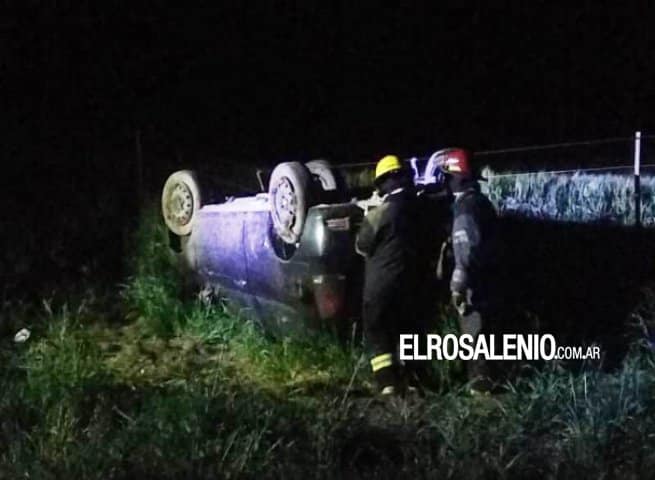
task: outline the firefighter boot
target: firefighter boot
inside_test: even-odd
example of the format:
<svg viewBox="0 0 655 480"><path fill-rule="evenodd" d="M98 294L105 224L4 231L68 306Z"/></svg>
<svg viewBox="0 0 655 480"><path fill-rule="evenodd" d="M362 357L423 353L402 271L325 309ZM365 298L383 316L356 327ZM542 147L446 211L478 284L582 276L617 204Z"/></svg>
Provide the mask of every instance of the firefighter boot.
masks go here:
<svg viewBox="0 0 655 480"><path fill-rule="evenodd" d="M485 358L478 358L467 361L466 366L467 376L473 391L480 392L487 392L491 390L492 384L489 373L487 362ZM482 330L482 317L479 311L473 310L464 315L461 315L459 320L461 333L471 335L475 341Z"/></svg>
<svg viewBox="0 0 655 480"><path fill-rule="evenodd" d="M375 381L377 385L379 393L383 395L393 395L401 393L400 377L397 364L392 353L384 353L373 357L370 361Z"/></svg>

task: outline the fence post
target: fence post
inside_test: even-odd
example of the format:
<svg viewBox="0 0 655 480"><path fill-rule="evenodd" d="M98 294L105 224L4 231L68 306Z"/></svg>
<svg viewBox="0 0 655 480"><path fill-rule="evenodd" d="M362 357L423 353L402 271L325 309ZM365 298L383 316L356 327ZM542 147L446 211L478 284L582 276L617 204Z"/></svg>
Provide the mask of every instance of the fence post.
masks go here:
<svg viewBox="0 0 655 480"><path fill-rule="evenodd" d="M634 179L635 223L636 228L641 226L641 200L640 177L640 156L641 134L640 130L635 132L634 155Z"/></svg>

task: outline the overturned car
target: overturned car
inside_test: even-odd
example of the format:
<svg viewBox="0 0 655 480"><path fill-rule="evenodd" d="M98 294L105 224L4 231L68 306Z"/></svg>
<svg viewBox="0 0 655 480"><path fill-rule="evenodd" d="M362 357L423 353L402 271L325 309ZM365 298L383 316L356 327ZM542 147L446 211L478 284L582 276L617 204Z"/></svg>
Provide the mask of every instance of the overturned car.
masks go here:
<svg viewBox="0 0 655 480"><path fill-rule="evenodd" d="M278 164L270 174L267 191L248 196L222 198L212 189L203 188L201 179L194 171L185 170L174 172L167 180L162 191L162 213L171 235L171 246L179 256L184 270L200 285L226 298L229 304L270 331L281 335L325 329L346 336L360 316L363 273L363 263L354 247L356 235L366 210L375 207L381 200L374 194L371 182L367 185L366 178L372 176L366 171L355 179L342 169L333 167L326 160L315 160L307 163L289 162ZM447 205L436 174L439 155L437 151L427 162L416 159L409 161L419 190L434 199L434 208L443 212Z"/></svg>

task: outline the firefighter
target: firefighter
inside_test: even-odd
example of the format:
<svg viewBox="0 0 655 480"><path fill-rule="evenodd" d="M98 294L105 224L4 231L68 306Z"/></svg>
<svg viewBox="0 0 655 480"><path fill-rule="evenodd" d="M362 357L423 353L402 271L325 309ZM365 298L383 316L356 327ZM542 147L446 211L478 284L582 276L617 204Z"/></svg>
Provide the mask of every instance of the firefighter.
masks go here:
<svg viewBox="0 0 655 480"><path fill-rule="evenodd" d="M404 166L395 155L387 155L378 162L375 173L375 186L382 199L381 205L373 209L366 215L357 237L356 251L365 257L365 271L363 301L363 326L365 342L372 355L370 361L373 374L381 394L402 394L407 383L406 372L398 361L398 343L400 333L422 333L422 322L424 317L420 292L424 290L423 279L430 275L428 263L425 258L425 222L421 199L416 194L411 170Z"/></svg>
<svg viewBox="0 0 655 480"><path fill-rule="evenodd" d="M461 334L471 334L475 340L479 334L488 334L494 327L495 308L498 304L497 274L497 268L499 248L497 238L497 213L489 200L480 190L479 180L484 180L473 167L470 154L466 149L454 148L444 151L440 164L440 170L445 174L446 188L453 195L452 214L452 232L450 240L454 258L454 268L450 281L450 287L452 303L458 312ZM483 358L467 362L467 373L473 390L486 391L491 388L488 365Z"/></svg>

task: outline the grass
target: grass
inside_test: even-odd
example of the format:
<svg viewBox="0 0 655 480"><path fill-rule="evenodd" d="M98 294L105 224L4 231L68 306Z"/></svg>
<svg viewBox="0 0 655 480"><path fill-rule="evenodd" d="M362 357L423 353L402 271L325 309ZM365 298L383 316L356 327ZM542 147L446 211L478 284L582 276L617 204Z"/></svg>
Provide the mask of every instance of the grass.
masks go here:
<svg viewBox="0 0 655 480"><path fill-rule="evenodd" d="M560 173L550 172L534 172L514 174L506 172L494 172L487 170L489 181L484 186L492 202L502 214L558 221L577 222L607 222L622 225L633 225L635 221L634 214L634 179L628 170L621 173L619 168L616 172L593 173L575 172ZM655 222L655 203L652 198L655 187L655 177L646 174L641 176L641 224L647 226L652 226Z"/></svg>
<svg viewBox="0 0 655 480"><path fill-rule="evenodd" d="M326 335L311 340L269 338L252 324L227 313L222 305L197 296L185 298L156 213L147 213L136 236L130 275L119 294L88 290L81 297L49 300L39 305L4 302L2 318L12 318L12 328L28 324L33 334L25 344L12 343L10 334L0 339L0 478L86 478L93 479L164 478L459 478L649 478L655 466L655 419L651 414L655 385L655 357L647 347L635 345L619 370L606 372L590 367L568 372L556 363L527 371L507 385L507 393L490 397L470 397L460 379L461 364L441 362L434 369L442 387L424 398L384 402L371 396L370 375L357 345L342 346ZM443 329L454 329L451 316Z"/></svg>

